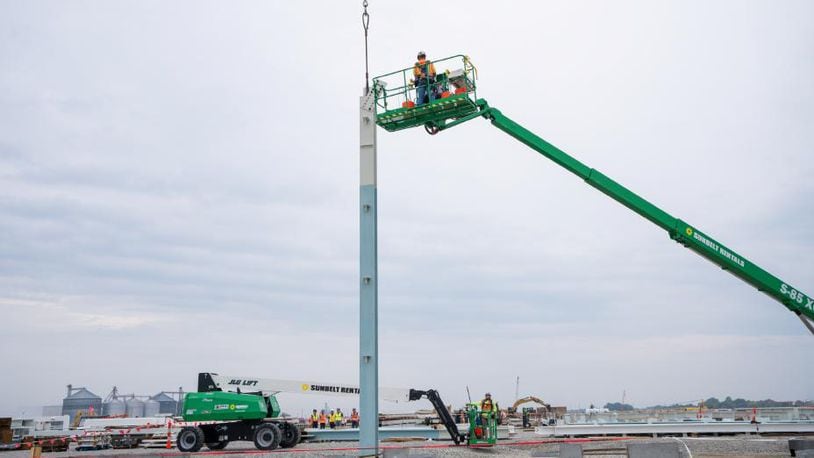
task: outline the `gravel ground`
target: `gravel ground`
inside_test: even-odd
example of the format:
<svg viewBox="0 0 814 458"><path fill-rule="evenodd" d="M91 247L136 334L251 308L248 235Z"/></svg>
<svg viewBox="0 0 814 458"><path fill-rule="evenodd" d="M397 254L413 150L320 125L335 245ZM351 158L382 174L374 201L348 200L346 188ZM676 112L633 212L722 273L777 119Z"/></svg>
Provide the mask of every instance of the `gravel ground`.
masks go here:
<svg viewBox="0 0 814 458"><path fill-rule="evenodd" d="M678 444L683 458L708 458L731 457L753 458L788 457L788 437L768 437L743 436L739 437L669 438L652 439L648 438L631 438L630 441L651 442L669 442ZM424 457L472 457L487 458L491 456L543 456L558 457L559 444L553 443L543 444L511 445L512 442L542 440L533 435L504 442L505 445L489 448L474 449L463 447L450 447L451 441L422 441L398 443L385 443L382 447L388 447L388 454L399 452L399 457L419 458ZM326 456L356 456L357 452L353 450L342 450L359 446L356 442L310 443L300 444L294 449L261 453L249 442L237 442L229 445L226 452L200 452L193 456L231 458L236 456L267 457L291 456L304 458ZM178 457L191 455L182 454L177 450L153 449L110 450L87 452L77 452L72 449L68 452L52 453L42 453L45 458L90 457ZM597 441L583 444L584 450L599 449L619 449L618 453L609 452L605 455L590 455L594 457L614 457L625 456L623 450L627 441ZM17 458L30 457L30 451L0 452L0 458Z"/></svg>

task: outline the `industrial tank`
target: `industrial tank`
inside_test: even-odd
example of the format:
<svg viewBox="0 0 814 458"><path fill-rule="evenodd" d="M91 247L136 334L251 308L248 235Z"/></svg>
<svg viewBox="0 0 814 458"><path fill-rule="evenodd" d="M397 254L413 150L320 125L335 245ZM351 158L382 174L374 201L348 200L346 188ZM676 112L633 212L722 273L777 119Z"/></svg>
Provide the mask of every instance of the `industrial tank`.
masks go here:
<svg viewBox="0 0 814 458"><path fill-rule="evenodd" d="M106 415L113 417L120 417L126 415L126 406L125 402L121 399L112 399L112 400L106 404Z"/></svg>
<svg viewBox="0 0 814 458"><path fill-rule="evenodd" d="M132 398L126 401L126 412L128 417L144 417L144 410L145 406L144 402L136 398Z"/></svg>
<svg viewBox="0 0 814 458"><path fill-rule="evenodd" d="M165 392L160 392L150 399L159 402L160 406L159 414L177 415L178 411L178 401L177 401Z"/></svg>
<svg viewBox="0 0 814 458"><path fill-rule="evenodd" d="M83 387L75 388L71 385L68 385L67 396L63 399L62 408L62 415L69 415L72 422L77 412L82 411L84 417L101 415L103 406L101 398Z"/></svg>
<svg viewBox="0 0 814 458"><path fill-rule="evenodd" d="M144 417L154 417L159 415L160 411L160 404L157 400L149 399L144 404Z"/></svg>

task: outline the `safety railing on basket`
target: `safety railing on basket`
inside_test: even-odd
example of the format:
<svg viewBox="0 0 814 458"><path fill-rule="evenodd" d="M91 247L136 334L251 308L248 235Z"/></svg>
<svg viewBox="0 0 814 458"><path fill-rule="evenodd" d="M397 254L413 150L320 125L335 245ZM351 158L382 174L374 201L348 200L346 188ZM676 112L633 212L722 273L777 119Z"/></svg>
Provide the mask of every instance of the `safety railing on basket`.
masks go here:
<svg viewBox="0 0 814 458"><path fill-rule="evenodd" d="M379 76L373 78L373 89L377 114L394 110L413 108L457 94L466 94L477 100L476 90L477 69L466 55L455 55L437 60L428 60L422 64L416 63L409 67ZM435 75L430 73L430 65L436 70Z"/></svg>

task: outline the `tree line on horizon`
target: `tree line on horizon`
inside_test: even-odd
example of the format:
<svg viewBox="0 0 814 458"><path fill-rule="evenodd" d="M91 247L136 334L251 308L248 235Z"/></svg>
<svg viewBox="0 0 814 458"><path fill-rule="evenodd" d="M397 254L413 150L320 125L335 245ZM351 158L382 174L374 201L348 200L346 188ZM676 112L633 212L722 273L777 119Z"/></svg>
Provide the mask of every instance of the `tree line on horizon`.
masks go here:
<svg viewBox="0 0 814 458"><path fill-rule="evenodd" d="M754 408L785 407L795 407L810 406L814 405L814 401L810 400L806 401L799 400L793 401L776 401L771 399L759 400L749 400L741 398L732 399L729 395L723 401L715 397L711 397L703 401L705 409L731 409ZM677 403L669 405L657 405L646 407L648 409L668 409L698 407L698 403ZM631 411L636 408L629 404L615 402L613 403L607 403L604 407L611 411Z"/></svg>

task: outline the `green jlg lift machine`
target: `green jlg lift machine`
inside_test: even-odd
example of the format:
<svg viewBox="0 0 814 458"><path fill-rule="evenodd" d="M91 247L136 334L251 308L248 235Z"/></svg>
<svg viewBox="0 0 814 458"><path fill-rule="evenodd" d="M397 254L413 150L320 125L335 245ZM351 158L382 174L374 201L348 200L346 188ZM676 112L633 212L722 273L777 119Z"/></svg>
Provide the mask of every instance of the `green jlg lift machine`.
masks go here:
<svg viewBox="0 0 814 458"><path fill-rule="evenodd" d="M600 172L582 163L510 119L477 95L477 70L467 56L458 55L434 61L438 74L434 79L424 79L418 83L412 80L413 67L407 68L373 78L372 90L375 98L377 125L390 132L422 126L428 133L433 134L479 117L489 120L493 125L582 179L600 191L666 231L671 239L701 255L783 305L797 316L814 335L814 298L766 271L690 224L669 214ZM424 91L431 95L424 100L415 100L416 84L425 84Z"/></svg>

